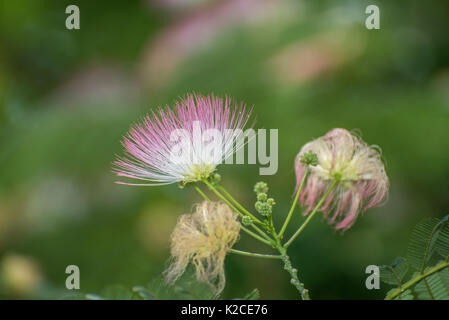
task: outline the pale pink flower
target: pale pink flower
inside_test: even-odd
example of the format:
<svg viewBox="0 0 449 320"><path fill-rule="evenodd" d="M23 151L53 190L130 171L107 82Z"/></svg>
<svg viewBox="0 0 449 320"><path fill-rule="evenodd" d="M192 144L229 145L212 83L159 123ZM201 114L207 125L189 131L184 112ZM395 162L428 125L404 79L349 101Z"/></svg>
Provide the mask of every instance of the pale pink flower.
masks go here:
<svg viewBox="0 0 449 320"><path fill-rule="evenodd" d="M306 165L299 160L306 153L312 152L317 155L318 165L310 165L307 178L299 199L300 203L306 207L304 214L308 214L317 204L335 180L339 181L328 196L320 209L331 224L336 224L336 230L346 230L352 226L360 212L363 212L370 208L381 204L388 194L389 183L379 150L373 146L369 146L358 137L343 129L338 128L330 131L324 136L310 142L303 146L295 161L295 169L298 188L305 172Z"/></svg>
<svg viewBox="0 0 449 320"><path fill-rule="evenodd" d="M251 115L244 104L238 104L233 102L227 97L223 99L212 95L206 96L190 94L176 103L173 110L168 107L159 109L144 118L142 122L134 125L123 139L122 144L125 150L125 155L114 162L114 170L118 176L145 181L148 182L136 184L121 181L117 183L132 185L160 185L178 182L185 183L193 182L208 178L215 171L217 166L234 153L239 146L236 142L243 133L243 129L247 123Z"/></svg>

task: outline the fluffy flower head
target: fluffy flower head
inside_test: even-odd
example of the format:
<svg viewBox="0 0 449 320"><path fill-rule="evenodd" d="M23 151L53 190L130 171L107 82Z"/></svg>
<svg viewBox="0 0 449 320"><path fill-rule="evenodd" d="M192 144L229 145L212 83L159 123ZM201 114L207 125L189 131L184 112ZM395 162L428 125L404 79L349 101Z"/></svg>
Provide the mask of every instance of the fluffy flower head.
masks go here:
<svg viewBox="0 0 449 320"><path fill-rule="evenodd" d="M240 230L240 224L237 216L225 203L204 201L203 203L197 205L194 213L184 215L180 217L171 237L171 252L173 259L172 263L165 272L166 279L170 284L177 280L183 273L190 262L194 265L197 279L208 284L217 296L223 289L225 284L224 261L226 255L238 239Z"/></svg>
<svg viewBox="0 0 449 320"><path fill-rule="evenodd" d="M309 173L304 187L300 195L300 203L306 206L305 215L314 208L333 182L337 181L336 185L329 195L321 208L329 222L336 224L336 229L346 230L352 226L359 213L378 205L384 200L387 195L389 184L379 150L368 145L358 137L343 129L337 128L330 131L325 135L306 144L298 154L295 163L297 189L305 173L306 164L300 160L304 155L315 154L318 162L309 166Z"/></svg>
<svg viewBox="0 0 449 320"><path fill-rule="evenodd" d="M140 123L134 125L123 139L122 144L125 150L125 155L114 162L114 170L118 176L148 182L136 184L140 185L160 185L178 182L187 183L201 180L206 178L215 171L216 167L235 152L238 147L236 143L251 115L244 104L236 104L228 98L219 98L212 95L204 96L191 94L176 103L173 109L167 107L151 113ZM124 184L137 185L134 183L118 182Z"/></svg>

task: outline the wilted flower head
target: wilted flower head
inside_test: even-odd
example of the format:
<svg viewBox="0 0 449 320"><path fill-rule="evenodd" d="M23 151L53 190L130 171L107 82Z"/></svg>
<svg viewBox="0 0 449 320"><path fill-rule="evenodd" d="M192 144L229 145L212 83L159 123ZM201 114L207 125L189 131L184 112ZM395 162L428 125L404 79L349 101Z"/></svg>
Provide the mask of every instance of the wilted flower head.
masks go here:
<svg viewBox="0 0 449 320"><path fill-rule="evenodd" d="M239 145L233 142L243 134L242 130L248 122L251 114L244 104L236 104L228 98L222 99L212 95L204 96L191 94L175 104L174 109L166 108L153 112L144 119L142 123L133 126L123 140L122 144L125 150L125 155L114 162L114 170L118 176L146 181L149 183L139 185L159 185L177 182L189 183L207 178L221 162L233 155ZM136 185L131 183L118 182L123 184Z"/></svg>
<svg viewBox="0 0 449 320"><path fill-rule="evenodd" d="M238 239L240 228L238 217L227 205L217 202L204 201L203 203L197 205L194 213L181 216L171 236L171 252L173 259L172 263L165 272L166 280L170 283L175 282L183 273L190 262L195 266L197 279L208 284L217 296L223 289L225 284L224 261L226 255Z"/></svg>
<svg viewBox="0 0 449 320"><path fill-rule="evenodd" d="M306 164L301 161L303 155L315 154L319 163L309 165L309 175L300 196L300 203L306 206L305 215L314 208L330 186L336 180L337 184L326 199L321 209L330 223L336 223L336 229L346 230L352 226L359 213L380 204L387 195L389 184L380 153L376 148L369 146L362 140L345 129L336 128L330 131L325 135L306 144L297 156L295 163L295 168L298 188L305 172Z"/></svg>

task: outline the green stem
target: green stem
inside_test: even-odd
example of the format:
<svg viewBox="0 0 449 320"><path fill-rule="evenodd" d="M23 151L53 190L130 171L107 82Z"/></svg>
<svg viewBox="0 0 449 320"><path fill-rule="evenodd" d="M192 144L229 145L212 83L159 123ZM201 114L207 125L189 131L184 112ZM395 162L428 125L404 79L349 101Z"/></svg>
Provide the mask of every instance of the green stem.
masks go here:
<svg viewBox="0 0 449 320"><path fill-rule="evenodd" d="M222 186L218 185L217 184L217 189L221 191L236 207L244 213L252 218L256 223L260 224L264 225L263 224L256 216L252 214L236 201Z"/></svg>
<svg viewBox="0 0 449 320"><path fill-rule="evenodd" d="M248 252L235 249L230 249L230 252L233 253L246 256L261 258L275 259L279 259L282 257L279 255L273 255L256 253Z"/></svg>
<svg viewBox="0 0 449 320"><path fill-rule="evenodd" d="M271 241L266 240L243 226L240 227L240 228L247 233L256 239L272 247L273 245Z"/></svg>
<svg viewBox="0 0 449 320"><path fill-rule="evenodd" d="M447 261L441 263L430 269L426 272L417 276L406 283L400 288L398 288L390 293L385 299L386 300L391 300L395 298L404 292L408 289L429 276L447 267L449 267L449 262Z"/></svg>
<svg viewBox="0 0 449 320"><path fill-rule="evenodd" d="M299 186L292 205L285 221L278 235L279 238L282 238L283 234L285 231L288 225L293 213L295 208L304 184L308 173L309 168L310 167L306 166L304 174L301 181L300 186Z"/></svg>
<svg viewBox="0 0 449 320"><path fill-rule="evenodd" d="M281 260L283 261L284 265L284 269L290 274L291 278L290 282L297 289L301 296L302 300L310 300L309 290L305 288L304 285L299 279L297 273L299 272L292 265L289 257L287 254L287 249L280 244L280 241L278 244L278 249L281 255Z"/></svg>
<svg viewBox="0 0 449 320"><path fill-rule="evenodd" d="M289 274L291 278L290 281L291 284L294 285L300 294L302 300L310 300L309 291L305 288L303 283L299 279L297 273L299 272L292 265L289 257L287 253L287 249L281 243L280 237L276 235L274 228L273 226L270 231L276 242L275 248L279 251L281 259L284 264L284 268Z"/></svg>
<svg viewBox="0 0 449 320"><path fill-rule="evenodd" d="M200 189L196 183L193 185L195 189L205 200L210 201L210 198Z"/></svg>
<svg viewBox="0 0 449 320"><path fill-rule="evenodd" d="M222 200L234 211L242 217L245 217L246 215L242 213L219 192L218 191L211 183L206 180L202 180L209 188L212 192L213 192ZM270 245L271 246L272 246L271 241L272 239L264 232L253 223L250 225L260 234L269 241Z"/></svg>
<svg viewBox="0 0 449 320"><path fill-rule="evenodd" d="M285 243L284 247L287 248L299 235L311 220L321 206L329 195L332 190L336 185L338 183L338 179L334 180L332 184L323 196L317 205L314 209L308 216L306 220L304 222L290 239Z"/></svg>

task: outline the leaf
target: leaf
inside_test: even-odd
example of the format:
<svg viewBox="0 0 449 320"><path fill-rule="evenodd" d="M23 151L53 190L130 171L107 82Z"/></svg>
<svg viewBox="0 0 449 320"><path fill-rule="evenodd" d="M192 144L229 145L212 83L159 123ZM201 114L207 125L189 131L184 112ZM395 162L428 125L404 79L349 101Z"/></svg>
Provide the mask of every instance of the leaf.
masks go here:
<svg viewBox="0 0 449 320"><path fill-rule="evenodd" d="M441 278L441 275L444 270L437 273L431 275L425 279L429 286L433 296L435 300L449 300L449 290L445 285Z"/></svg>
<svg viewBox="0 0 449 320"><path fill-rule="evenodd" d="M402 293L395 297L394 300L414 300L415 298L413 294L412 290L408 289ZM387 292L386 297L394 293L398 290L397 288L393 288Z"/></svg>
<svg viewBox="0 0 449 320"><path fill-rule="evenodd" d="M414 286L413 291L415 295L418 300L433 300L435 299L430 289L430 287L427 281L426 280L422 280Z"/></svg>
<svg viewBox="0 0 449 320"><path fill-rule="evenodd" d="M413 298L423 300L449 300L449 267L448 263L444 261L440 261L438 264L432 267L427 267L423 273L417 272L413 272L411 279L402 286L408 290L398 295L400 289L396 288L389 291L386 296L389 300L393 295L395 300L402 299L409 299ZM411 292L406 292L411 290Z"/></svg>
<svg viewBox="0 0 449 320"><path fill-rule="evenodd" d="M156 300L156 297L148 291L148 290L141 286L136 286L134 287L133 287L132 291L144 300Z"/></svg>
<svg viewBox="0 0 449 320"><path fill-rule="evenodd" d="M380 272L381 280L386 283L396 285L397 288L390 290L387 294L386 299L426 299L449 300L449 214L441 219L431 218L427 218L420 222L412 231L408 247L407 257L407 261L400 257L395 259L391 265L384 265L380 266ZM412 268L416 270L408 281L403 280L407 272L407 262Z"/></svg>
<svg viewBox="0 0 449 320"><path fill-rule="evenodd" d="M396 293L397 288L392 288L394 289L390 289L386 294L386 297L388 297L394 293L395 291ZM399 298L397 297L396 297L395 300Z"/></svg>
<svg viewBox="0 0 449 320"><path fill-rule="evenodd" d="M200 299L200 297L195 291L190 289L190 288L182 286L183 285L175 285L174 288L174 293L177 295L181 296L185 296L189 299Z"/></svg>
<svg viewBox="0 0 449 320"><path fill-rule="evenodd" d="M413 294L412 290L409 289L405 291L400 295L395 299L397 300L415 300L415 298Z"/></svg>
<svg viewBox="0 0 449 320"><path fill-rule="evenodd" d="M380 276L382 281L388 284L394 285L398 287L401 285L402 281L408 270L408 264L405 258L401 257L396 257L390 265L382 265L379 267L380 271Z"/></svg>
<svg viewBox="0 0 449 320"><path fill-rule="evenodd" d="M449 215L444 216L441 220L443 223L439 231L439 234L435 244L435 248L438 253L445 259L449 256Z"/></svg>
<svg viewBox="0 0 449 320"><path fill-rule="evenodd" d="M433 218L426 218L417 225L413 230L410 238L407 255L408 261L411 266L422 273L423 272L428 261L433 254L434 244L434 237L440 225L440 220Z"/></svg>
<svg viewBox="0 0 449 320"><path fill-rule="evenodd" d="M99 295L90 293L88 294L86 294L85 297L87 300L104 300L104 298Z"/></svg>
<svg viewBox="0 0 449 320"><path fill-rule="evenodd" d="M109 300L132 300L134 295L132 291L122 286L118 285L112 285L107 287L99 294L101 295L94 295L90 294L91 297L100 297L100 299Z"/></svg>
<svg viewBox="0 0 449 320"><path fill-rule="evenodd" d="M168 300L191 299L200 300L213 298L213 294L208 284L200 283L195 279L191 273L188 273L179 279L175 285L167 285L161 276L154 279L146 286L134 286L131 290L125 287L118 285L107 287L98 294L94 294L90 293L84 296L86 299L93 300L157 300L161 299Z"/></svg>
<svg viewBox="0 0 449 320"><path fill-rule="evenodd" d="M210 287L206 284L198 282L191 272L186 272L176 283L175 285L170 285L166 284L162 277L155 278L147 285L141 288L149 295L153 297L153 299L167 299L171 300L186 299L193 299L198 300L207 299L211 299L213 295Z"/></svg>
<svg viewBox="0 0 449 320"><path fill-rule="evenodd" d="M440 278L440 280L448 291L449 291L449 268L444 268L446 269L441 270L438 274Z"/></svg>
<svg viewBox="0 0 449 320"><path fill-rule="evenodd" d="M244 296L243 300L258 300L260 297L260 293L258 289L256 288L251 291L251 292Z"/></svg>
<svg viewBox="0 0 449 320"><path fill-rule="evenodd" d="M448 269L443 269L442 271L432 274L427 277L419 282L413 289L418 299L427 300L449 300L449 288L447 288L442 280L443 274ZM416 274L417 276L420 274Z"/></svg>

